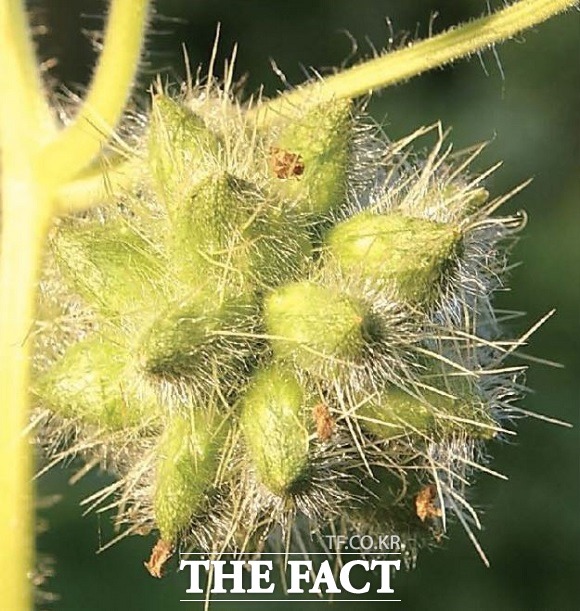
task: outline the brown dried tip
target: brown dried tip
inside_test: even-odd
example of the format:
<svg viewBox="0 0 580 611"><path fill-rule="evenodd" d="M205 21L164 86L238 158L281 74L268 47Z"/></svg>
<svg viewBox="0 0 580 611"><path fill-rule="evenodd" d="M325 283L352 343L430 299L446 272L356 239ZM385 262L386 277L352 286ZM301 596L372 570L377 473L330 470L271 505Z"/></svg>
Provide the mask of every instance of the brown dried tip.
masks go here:
<svg viewBox="0 0 580 611"><path fill-rule="evenodd" d="M331 416L328 406L323 403L317 403L313 409L313 417L316 425L317 437L323 441L328 440L332 435L334 431L334 421Z"/></svg>
<svg viewBox="0 0 580 611"><path fill-rule="evenodd" d="M437 498L437 490L435 484L431 484L424 487L417 495L415 499L416 514L423 523L428 518L442 517L442 510L433 503Z"/></svg>
<svg viewBox="0 0 580 611"><path fill-rule="evenodd" d="M293 153L277 147L270 147L270 153L269 164L272 171L278 179L288 179L288 178L301 176L304 172L305 167L301 155Z"/></svg>
<svg viewBox="0 0 580 611"><path fill-rule="evenodd" d="M150 575L157 578L161 578L164 565L173 554L173 545L165 540L159 539L153 548L149 560L144 564Z"/></svg>

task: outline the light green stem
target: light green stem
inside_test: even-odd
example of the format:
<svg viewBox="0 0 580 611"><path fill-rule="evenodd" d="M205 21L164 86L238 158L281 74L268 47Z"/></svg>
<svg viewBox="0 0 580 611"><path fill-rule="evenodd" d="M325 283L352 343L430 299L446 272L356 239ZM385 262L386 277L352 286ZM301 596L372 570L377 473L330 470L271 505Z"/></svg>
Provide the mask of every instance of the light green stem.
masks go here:
<svg viewBox="0 0 580 611"><path fill-rule="evenodd" d="M55 204L60 213L69 214L83 211L97 205L112 201L124 189L128 189L135 181L139 175L139 160L132 160L116 159L110 165L101 163L82 172L76 176L75 180L64 185L55 195Z"/></svg>
<svg viewBox="0 0 580 611"><path fill-rule="evenodd" d="M110 130L122 114L137 66L146 22L148 0L113 0L104 50L87 100L75 122L58 135L40 82L22 3L17 0L1 0L0 5L0 71L4 83L0 100L1 201L0 302L0 394L1 398L0 457L0 607L14 611L27 611L33 607L29 576L33 566L34 548L34 497L32 485L32 453L26 430L29 418L29 386L30 336L33 330L37 284L40 272L45 237L55 209L56 193L68 179L90 163L110 136Z"/></svg>
<svg viewBox="0 0 580 611"><path fill-rule="evenodd" d="M33 563L34 535L34 496L32 488L32 454L28 436L24 432L28 424L28 404L30 337L34 317L35 293L46 229L50 218L46 213L49 207L42 194L35 190L37 185L26 172L22 174L3 173L2 190L3 211L0 268L0 390L2 399L0 437L0 487L2 498L0 505L0 568L2 575L0 579L0 597L2 608L19 611L31 608L31 585L28 576Z"/></svg>
<svg viewBox="0 0 580 611"><path fill-rule="evenodd" d="M15 69L11 73L11 80L7 79L7 74L3 71L2 96L7 88L24 94L20 100L21 109L29 119L27 125L19 125L23 130L35 133L35 138L47 139L54 135L56 128L55 120L44 95L44 90L40 76L38 66L31 39L29 35L24 4L21 0L2 0L0 7L0 39L2 47L0 52L3 56L2 65L10 59Z"/></svg>
<svg viewBox="0 0 580 611"><path fill-rule="evenodd" d="M35 289L48 217L48 202L38 189L31 171L30 160L56 128L45 100L27 28L22 4L15 0L5 0L0 7L0 38L2 45L0 56L0 72L4 82L0 102L0 140L1 162L0 195L2 203L0 266L0 409L0 489L2 496L0 504L0 604L3 608L19 611L32 608L31 590L28 575L33 563L33 527L32 456L27 436L23 433L28 423L28 387L29 335L34 314Z"/></svg>
<svg viewBox="0 0 580 611"><path fill-rule="evenodd" d="M104 47L94 76L87 95L76 119L42 152L38 161L38 167L44 176L54 184L62 185L90 164L109 140L126 104L140 57L148 13L149 0L113 0L107 22Z"/></svg>
<svg viewBox="0 0 580 611"><path fill-rule="evenodd" d="M399 82L491 46L495 43L508 39L520 32L536 25L574 5L577 0L522 0L494 13L453 28L441 34L358 65L322 80L296 89L265 103L254 111L259 124L264 126L276 120L279 115L287 113L290 108L298 108L311 99L322 101L331 98L353 98Z"/></svg>

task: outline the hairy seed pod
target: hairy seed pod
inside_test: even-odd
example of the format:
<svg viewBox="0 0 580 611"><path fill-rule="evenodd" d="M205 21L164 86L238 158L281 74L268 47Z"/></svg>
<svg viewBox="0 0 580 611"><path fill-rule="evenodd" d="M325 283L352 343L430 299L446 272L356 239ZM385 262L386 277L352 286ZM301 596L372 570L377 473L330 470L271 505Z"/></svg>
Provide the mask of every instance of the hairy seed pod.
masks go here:
<svg viewBox="0 0 580 611"><path fill-rule="evenodd" d="M107 313L136 313L136 306L146 301L153 304L163 291L164 261L157 251L151 247L150 243L124 222L109 222L106 226L94 223L75 225L62 225L52 243L54 255L63 274L78 293Z"/></svg>
<svg viewBox="0 0 580 611"><path fill-rule="evenodd" d="M201 175L207 171L209 161L219 155L222 145L220 138L208 128L203 119L181 104L163 94L154 95L150 119L149 130L147 143L148 147L149 163L154 180L154 188L170 213L189 197L192 183Z"/></svg>
<svg viewBox="0 0 580 611"><path fill-rule="evenodd" d="M245 441L248 448L249 456L261 482L273 493L279 496L284 496L299 490L306 480L308 473L309 434L306 423L310 404L306 393L292 373L280 367L276 366L259 373L243 398L241 421Z"/></svg>
<svg viewBox="0 0 580 611"><path fill-rule="evenodd" d="M277 174L274 180L278 189L285 198L296 201L296 206L302 211L310 214L325 215L337 209L346 202L349 154L354 131L354 122L352 114L352 102L345 100L331 100L315 105L285 124L276 141L276 148L285 152L295 158L294 165L300 163L300 173L290 172L288 177Z"/></svg>
<svg viewBox="0 0 580 611"><path fill-rule="evenodd" d="M278 524L291 531L355 528L357 533L395 532L403 537L408 561L421 543L441 536L445 513L473 512L464 494L485 442L501 431L521 386L516 368L501 365L509 350L499 336L490 298L505 265L499 246L518 225L517 219L491 219L480 177L464 176L465 159L451 159L440 141L427 161L417 160L407 149L417 135L395 144L355 121L350 102L328 101L282 115L268 133L250 123L250 115L226 95L204 86L181 101L157 94L137 158L143 183L127 188L119 202L55 226L48 272L44 281L47 311L63 312L54 337L47 332L38 341L35 388L43 413L53 413L63 430L48 426L46 446L76 440L56 456L66 458L77 451L119 475L118 523L158 528L162 543L149 567L155 573L168 552L183 543L207 553L217 549L237 553L274 536Z"/></svg>
<svg viewBox="0 0 580 611"><path fill-rule="evenodd" d="M311 246L305 230L301 228L295 211L266 199L256 186L223 172L206 176L193 186L190 195L175 212L172 230L168 236L169 249L175 263L176 273L184 282L213 285L221 282L226 284L230 293L235 287L239 290L252 290L273 286L296 275L305 268L311 253Z"/></svg>
<svg viewBox="0 0 580 611"><path fill-rule="evenodd" d="M272 336L271 344L277 357L293 359L297 366L311 372L317 372L335 370L347 363L359 360L363 355L365 346L371 339L375 329L374 318L365 304L342 294L338 291L309 282L299 282L286 285L273 292L265 301L264 316L267 330Z"/></svg>
<svg viewBox="0 0 580 611"><path fill-rule="evenodd" d="M375 435L381 439L386 439L416 432L425 433L434 428L435 418L428 402L423 401L400 389L393 387L382 391L379 396L371 396L361 403L356 412L356 416L360 424L361 428Z"/></svg>
<svg viewBox="0 0 580 611"><path fill-rule="evenodd" d="M161 409L154 391L146 381L140 378L127 351L114 342L99 336L94 336L70 346L63 356L46 372L37 381L34 391L43 404L62 417L110 430L121 430L145 425L155 420L159 415Z"/></svg>
<svg viewBox="0 0 580 611"><path fill-rule="evenodd" d="M228 421L214 411L206 408L195 409L186 415L181 414L173 416L168 424L157 449L158 462L155 476L154 509L155 520L163 540L174 542L179 534L186 530L191 520L204 505L207 499L207 492L213 482L219 467L220 459L229 426Z"/></svg>
<svg viewBox="0 0 580 611"><path fill-rule="evenodd" d="M252 348L256 348L258 342L249 343L245 336L251 334L255 324L255 306L241 299L217 300L201 293L192 298L170 306L167 310L161 312L144 333L140 341L139 358L144 368L149 374L169 378L184 376L193 379L196 387L205 385L209 388L215 379L220 377L235 376L238 369L243 371L245 359L251 356Z"/></svg>
<svg viewBox="0 0 580 611"><path fill-rule="evenodd" d="M175 234L169 237L173 239L173 253L178 257L197 251L202 251L206 259L221 256L225 260L224 251L227 255L228 243L232 238L232 233L240 230L252 213L258 201L258 196L253 187L225 172L221 172L205 176L193 185L188 198L179 204L174 222Z"/></svg>
<svg viewBox="0 0 580 611"><path fill-rule="evenodd" d="M481 398L467 392L467 385L455 383L457 394L451 394L449 390L423 389L412 394L399 388L392 386L363 401L357 409L356 414L362 428L383 440L402 435L421 435L432 434L437 430L450 432L469 430L472 435L487 438L493 436L494 421L482 408ZM470 424L465 419L472 419Z"/></svg>
<svg viewBox="0 0 580 611"><path fill-rule="evenodd" d="M417 303L424 303L438 293L446 267L451 265L460 243L461 233L452 226L428 220L408 217L398 214L378 214L368 211L364 211L335 226L327 237L328 252L344 271L392 287L402 300Z"/></svg>

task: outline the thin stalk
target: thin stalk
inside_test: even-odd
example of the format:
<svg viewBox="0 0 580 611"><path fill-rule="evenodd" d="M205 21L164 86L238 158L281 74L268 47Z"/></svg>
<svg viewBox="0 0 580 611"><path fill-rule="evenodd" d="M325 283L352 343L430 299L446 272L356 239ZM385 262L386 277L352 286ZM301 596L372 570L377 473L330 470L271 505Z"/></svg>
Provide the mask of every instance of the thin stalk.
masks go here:
<svg viewBox="0 0 580 611"><path fill-rule="evenodd" d="M116 159L111 164L103 162L78 174L75 179L59 189L55 196L55 205L60 213L69 214L86 210L94 206L109 202L134 183L139 175L138 164L140 160L134 161Z"/></svg>
<svg viewBox="0 0 580 611"><path fill-rule="evenodd" d="M48 104L39 71L38 64L32 43L27 21L24 4L21 0L2 0L0 7L0 39L2 46L0 52L3 56L1 63L11 62L13 66L9 81L6 74L3 70L3 90L8 87L20 93L20 107L28 118L27 125L22 127L45 139L52 137L56 130L55 120Z"/></svg>
<svg viewBox="0 0 580 611"><path fill-rule="evenodd" d="M98 65L87 95L75 120L48 146L41 153L37 166L46 180L59 185L65 183L90 164L108 141L124 110L139 62L147 21L149 0L112 0L105 33L104 46L99 59Z"/></svg>
<svg viewBox="0 0 580 611"><path fill-rule="evenodd" d="M312 99L319 101L332 98L353 98L402 81L481 50L514 36L520 32L538 24L576 4L576 0L521 0L494 13L453 28L441 34L358 65L322 80L299 88L258 106L254 111L258 124L264 126L272 122L292 108L297 108Z"/></svg>

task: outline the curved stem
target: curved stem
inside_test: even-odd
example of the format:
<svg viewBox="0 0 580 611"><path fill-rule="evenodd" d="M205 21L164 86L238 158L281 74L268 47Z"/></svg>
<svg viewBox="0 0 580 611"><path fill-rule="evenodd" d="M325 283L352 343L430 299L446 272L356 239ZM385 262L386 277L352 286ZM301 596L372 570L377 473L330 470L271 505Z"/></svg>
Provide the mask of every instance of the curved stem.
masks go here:
<svg viewBox="0 0 580 611"><path fill-rule="evenodd" d="M21 0L3 0L0 9L0 39L2 43L2 56L1 65L9 71L2 70L3 82L3 91L8 88L20 98L20 106L28 117L28 124L24 127L26 131L34 132L36 138L40 136L46 139L52 137L56 130L56 124L52 113L46 99L43 85L39 72L35 54L30 35L24 4Z"/></svg>
<svg viewBox="0 0 580 611"><path fill-rule="evenodd" d="M113 200L118 193L136 181L139 175L138 166L139 160L117 159L112 164L100 163L78 174L75 179L62 187L55 194L55 204L58 212L68 214L86 210L93 206Z"/></svg>
<svg viewBox="0 0 580 611"><path fill-rule="evenodd" d="M512 37L522 31L540 23L552 16L573 6L577 0L522 0L494 13L453 28L439 35L358 65L322 80L299 88L262 104L253 111L259 124L264 126L274 121L289 108L298 107L313 98L317 101L332 98L353 98L407 79L433 68L438 67Z"/></svg>
<svg viewBox="0 0 580 611"><path fill-rule="evenodd" d="M41 153L36 166L44 177L53 184L60 185L73 177L92 162L109 139L125 107L139 62L147 20L149 0L112 0L108 18L104 45L97 68L81 110L73 122L49 145Z"/></svg>

